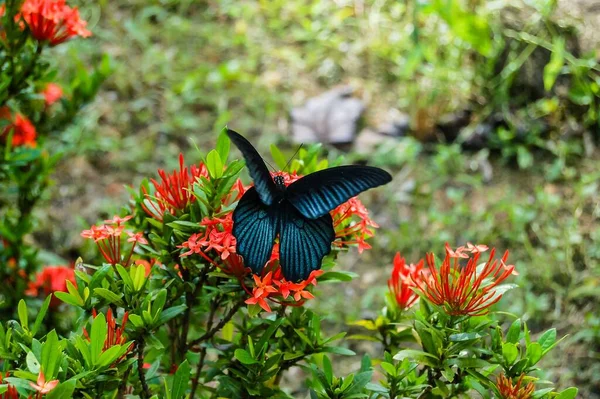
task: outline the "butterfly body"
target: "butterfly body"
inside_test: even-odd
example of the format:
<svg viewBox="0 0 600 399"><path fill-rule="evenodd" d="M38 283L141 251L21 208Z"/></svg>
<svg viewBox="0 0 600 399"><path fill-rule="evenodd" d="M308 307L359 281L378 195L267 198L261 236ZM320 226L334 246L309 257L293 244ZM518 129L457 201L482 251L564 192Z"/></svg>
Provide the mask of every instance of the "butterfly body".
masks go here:
<svg viewBox="0 0 600 399"><path fill-rule="evenodd" d="M283 176L279 175L272 177L257 151L244 137L229 129L228 135L243 154L251 176L255 184L241 198L233 214L233 234L236 238L238 252L254 273L260 273L270 258L275 239L279 236L280 262L282 271L287 280L294 281L306 279L312 271L320 268L322 260L331 250L331 244L335 238L332 218L329 212L356 195L363 191L390 182L392 177L386 172L374 167L348 165L322 170L308 175L286 186Z"/></svg>

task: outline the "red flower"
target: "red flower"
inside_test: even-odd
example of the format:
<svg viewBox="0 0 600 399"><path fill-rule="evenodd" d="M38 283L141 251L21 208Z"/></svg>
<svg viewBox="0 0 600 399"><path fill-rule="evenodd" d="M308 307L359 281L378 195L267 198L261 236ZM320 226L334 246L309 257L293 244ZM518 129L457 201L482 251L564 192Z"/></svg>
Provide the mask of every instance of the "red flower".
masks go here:
<svg viewBox="0 0 600 399"><path fill-rule="evenodd" d="M366 249L372 248L365 240L373 236L374 234L372 229L379 227L374 221L369 218L367 209L357 197L354 197L339 206L331 212L334 222L334 226L336 233L336 240L333 244L340 247L354 244L358 246L359 253Z"/></svg>
<svg viewBox="0 0 600 399"><path fill-rule="evenodd" d="M245 301L246 304L257 304L263 309L268 312L271 312L271 308L265 300L269 295L278 291L273 285L272 276L272 272L268 272L262 279L259 276L255 275L252 276L254 280L255 286L252 292L252 297Z"/></svg>
<svg viewBox="0 0 600 399"><path fill-rule="evenodd" d="M65 0L25 0L21 7L21 11L20 15L27 24L33 37L40 41L47 41L53 46L57 45L75 36L87 37L91 36L91 32L86 29L86 21L81 19L77 7L71 8L67 6Z"/></svg>
<svg viewBox="0 0 600 399"><path fill-rule="evenodd" d="M66 282L69 281L75 284L75 274L73 268L65 266L48 266L36 275L36 280L31 282L30 283L26 293L31 296L37 296L41 293L46 297L52 293L57 292L68 292ZM58 298L53 297L49 305L54 308L58 306L61 302Z"/></svg>
<svg viewBox="0 0 600 399"><path fill-rule="evenodd" d="M37 133L34 125L26 117L19 113L15 114L14 118L12 117L8 107L0 107L0 119L8 120L12 121L9 125L5 126L0 136L3 141L12 133L12 140L11 145L14 147L23 146L36 147L36 139Z"/></svg>
<svg viewBox="0 0 600 399"><path fill-rule="evenodd" d="M17 389L13 386L7 383L6 382L7 390L2 394L0 394L0 399L18 399L19 395ZM3 382L3 377L1 372L0 374L0 385L4 385ZM4 377L5 378L9 377L9 372L5 372Z"/></svg>
<svg viewBox="0 0 600 399"><path fill-rule="evenodd" d="M504 374L500 374L497 379L496 385L500 394L502 399L529 399L533 396L535 389L533 382L530 382L523 386L522 387L524 375L526 374L522 374L518 379L516 384L513 383L511 378L507 378Z"/></svg>
<svg viewBox="0 0 600 399"><path fill-rule="evenodd" d="M413 280L420 280L424 265L424 261L421 259L416 265L412 264L408 265L406 263L405 258L401 257L400 253L397 253L394 258L393 263L394 267L390 278L388 281L388 285L390 292L394 297L398 306L402 310L406 310L415 304L418 299L418 295L413 291L413 287L415 287Z"/></svg>
<svg viewBox="0 0 600 399"><path fill-rule="evenodd" d="M50 106L62 98L63 94L63 90L62 90L61 86L55 83L48 83L42 93L44 95L45 101L46 106Z"/></svg>
<svg viewBox="0 0 600 399"><path fill-rule="evenodd" d="M40 371L37 380L37 384L30 382L30 386L35 389L38 393L35 398L41 398L41 395L47 394L55 388L58 384L60 380L55 380L46 382L45 377L42 371Z"/></svg>
<svg viewBox="0 0 600 399"><path fill-rule="evenodd" d="M192 165L189 170L184 165L184 158L182 153L179 157L180 169L169 175L163 170L158 170L161 181L153 179L151 181L155 189L155 194L148 193L144 187L143 190L146 198L142 204L144 211L150 216L158 220L162 221L164 213L168 211L169 213L174 214L178 211L182 211L197 199L192 192L192 188L194 183L198 178L203 177L208 178L208 170L204 164L196 165Z"/></svg>
<svg viewBox="0 0 600 399"><path fill-rule="evenodd" d="M431 275L427 276L424 272L420 272L422 280L412 278L414 283L430 302L444 308L449 315L467 315L474 316L486 314L490 306L500 300L503 294L496 291L497 286L511 274L517 274L513 265L505 265L509 254L507 250L501 260L494 260L495 249L492 249L488 261L478 270L477 265L484 246L460 247L454 251L446 243L446 256L438 272L435 265L434 255L430 253L426 257ZM464 268L459 261L463 258L469 259Z"/></svg>
<svg viewBox="0 0 600 399"><path fill-rule="evenodd" d="M229 256L236 253L236 240L232 233L233 227L232 212L230 212L223 217L206 218L199 224L207 229L202 233L192 234L187 241L183 243L179 248L186 248L190 250L180 255L181 257L197 254L212 262L212 260L205 254L211 250L217 252L222 260L226 260Z"/></svg>
<svg viewBox="0 0 600 399"><path fill-rule="evenodd" d="M242 279L251 272L251 269L245 266L243 262L243 258L236 254L232 254L227 257L219 267L223 272L229 275L237 277L238 279Z"/></svg>
<svg viewBox="0 0 600 399"><path fill-rule="evenodd" d="M125 268L129 265L137 243L144 244L148 244L142 233L135 233L128 231L126 232L129 237L126 241L132 243L130 249L125 253L122 252L122 233L124 232L125 226L121 224L132 218L129 216L122 218L115 216L112 220L105 220L105 224L98 226L93 226L88 230L82 231L81 236L88 239L93 239L105 260L111 265L122 264Z"/></svg>

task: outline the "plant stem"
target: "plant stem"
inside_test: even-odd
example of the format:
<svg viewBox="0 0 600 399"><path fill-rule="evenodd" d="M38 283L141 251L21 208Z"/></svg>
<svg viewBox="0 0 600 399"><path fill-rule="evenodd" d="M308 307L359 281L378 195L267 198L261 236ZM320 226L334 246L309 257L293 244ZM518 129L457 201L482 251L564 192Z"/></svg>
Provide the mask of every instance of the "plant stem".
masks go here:
<svg viewBox="0 0 600 399"><path fill-rule="evenodd" d="M227 313L213 329L212 327L212 317L215 315L211 308L211 314L209 317L209 323L207 326L207 332L198 338L190 342L186 347L186 351L192 347L210 339L228 322L232 319L244 302L241 298Z"/></svg>
<svg viewBox="0 0 600 399"><path fill-rule="evenodd" d="M137 362L138 376L142 387L142 391L141 395L142 399L146 399L150 398L151 394L146 380L143 368L144 360L144 354L143 354L145 347L145 341L142 335L137 340L137 347L138 357Z"/></svg>
<svg viewBox="0 0 600 399"><path fill-rule="evenodd" d="M125 372L121 381L119 385L117 394L117 398L122 399L126 398L125 397L125 391L127 386L127 382L132 369L130 365Z"/></svg>

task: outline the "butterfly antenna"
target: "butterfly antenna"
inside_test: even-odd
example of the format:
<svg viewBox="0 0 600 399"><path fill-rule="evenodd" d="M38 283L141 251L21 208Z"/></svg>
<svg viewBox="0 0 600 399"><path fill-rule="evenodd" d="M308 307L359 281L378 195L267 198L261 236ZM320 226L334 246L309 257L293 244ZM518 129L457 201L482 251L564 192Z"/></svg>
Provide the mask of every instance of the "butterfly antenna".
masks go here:
<svg viewBox="0 0 600 399"><path fill-rule="evenodd" d="M265 163L268 167L270 167L273 172L277 172L277 169L270 164L265 158L262 158Z"/></svg>
<svg viewBox="0 0 600 399"><path fill-rule="evenodd" d="M303 144L300 144L300 145L296 151L293 155L288 161L283 170L284 172L290 164L291 162L295 157L303 146Z"/></svg>

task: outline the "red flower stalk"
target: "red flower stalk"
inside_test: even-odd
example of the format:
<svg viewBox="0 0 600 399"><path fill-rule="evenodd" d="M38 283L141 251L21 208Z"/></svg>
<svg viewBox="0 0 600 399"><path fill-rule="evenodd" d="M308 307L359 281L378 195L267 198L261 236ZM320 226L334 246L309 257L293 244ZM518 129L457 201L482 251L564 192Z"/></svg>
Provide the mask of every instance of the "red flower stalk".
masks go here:
<svg viewBox="0 0 600 399"><path fill-rule="evenodd" d="M34 148L37 144L36 141L37 133L35 127L28 118L17 112L12 118L10 111L7 107L0 107L0 119L8 120L12 121L9 125L5 126L0 136L1 141L5 142L12 131L12 139L11 144L13 147L26 146Z"/></svg>
<svg viewBox="0 0 600 399"><path fill-rule="evenodd" d="M75 274L73 268L66 266L48 266L36 275L35 281L31 281L26 292L27 295L36 297L42 293L46 297L52 293L59 292L68 292L66 282L69 281L75 284ZM49 305L53 308L55 308L60 305L61 301L57 298L53 297Z"/></svg>
<svg viewBox="0 0 600 399"><path fill-rule="evenodd" d="M39 41L44 42L48 41L51 46L58 45L75 36L87 37L91 36L91 32L86 29L86 21L81 19L77 7L72 8L66 5L65 0L25 0L21 7L21 11L17 18L22 17L27 24L33 37Z"/></svg>
<svg viewBox="0 0 600 399"><path fill-rule="evenodd" d="M116 345L123 345L127 342L127 338L125 334L126 325L128 320L128 312L125 312L120 326L117 326L116 320L113 316L112 309L109 308L106 315L107 335L103 347L103 351L105 351ZM124 355L118 359L115 363L119 362L133 349L134 343L132 342ZM90 340L89 334L84 326L83 333L86 339ZM97 313L95 309L92 312L94 320L97 316Z"/></svg>
<svg viewBox="0 0 600 399"><path fill-rule="evenodd" d="M196 198L192 192L192 187L194 183L200 177L208 178L208 170L204 164L192 165L190 168L184 167L184 158L182 153L179 157L179 171L175 170L171 175L167 174L164 170L157 170L161 179L160 182L154 179L150 179L156 191L153 195L149 193L143 188L145 199L142 205L145 212L150 216L162 222L164 213L168 211L169 213L174 214L187 208Z"/></svg>
<svg viewBox="0 0 600 399"><path fill-rule="evenodd" d="M102 255L109 264L114 265L122 263L125 268L129 265L137 243L144 244L148 244L148 241L144 238L142 233L138 233L126 232L129 237L126 241L132 243L131 247L125 256L123 256L121 247L122 237L125 227L123 224L133 216L127 216L123 218L116 216L113 219L105 221L103 225L97 226L93 226L88 230L82 231L81 236L85 238L92 239L96 242L96 244Z"/></svg>
<svg viewBox="0 0 600 399"><path fill-rule="evenodd" d="M424 272L424 260L421 259L416 265L413 264L407 265L405 259L398 252L395 256L393 262L394 267L390 279L388 279L388 284L389 290L395 299L397 304L401 310L406 310L415 304L419 297L417 293L412 288L416 286L413 280L421 280L421 273Z"/></svg>
<svg viewBox="0 0 600 399"><path fill-rule="evenodd" d="M19 395L17 389L13 386L7 383L7 390L2 394L0 394L0 399L18 399ZM0 384L4 386L3 378L5 378L9 377L9 372L6 372L3 377L1 372L0 375Z"/></svg>
<svg viewBox="0 0 600 399"><path fill-rule="evenodd" d="M525 385L522 385L525 374L521 374L516 383L514 385L511 378L507 378L504 374L500 374L497 379L496 385L500 394L502 399L529 399L533 396L535 389L533 382L530 382Z"/></svg>
<svg viewBox="0 0 600 399"><path fill-rule="evenodd" d="M422 280L412 278L413 282L429 301L443 308L450 315L463 315L476 316L486 314L490 306L500 300L503 294L496 291L499 284L512 274L517 274L514 265L506 265L509 252L507 250L500 260L494 259L495 249L492 250L486 263L478 268L478 261L482 252L487 250L487 246L474 246L470 244L464 247L453 250L446 243L446 256L438 272L436 268L434 255L430 253L426 257L431 275L427 276L421 271ZM469 259L464 267L460 263L460 259Z"/></svg>
<svg viewBox="0 0 600 399"><path fill-rule="evenodd" d="M62 90L61 86L55 83L48 83L42 93L44 95L45 101L46 106L50 106L62 98L63 94L63 90Z"/></svg>

